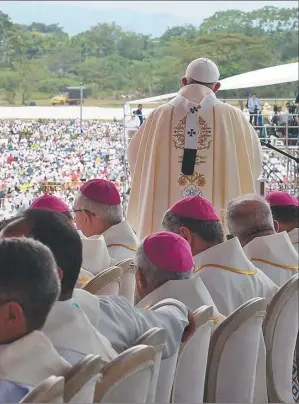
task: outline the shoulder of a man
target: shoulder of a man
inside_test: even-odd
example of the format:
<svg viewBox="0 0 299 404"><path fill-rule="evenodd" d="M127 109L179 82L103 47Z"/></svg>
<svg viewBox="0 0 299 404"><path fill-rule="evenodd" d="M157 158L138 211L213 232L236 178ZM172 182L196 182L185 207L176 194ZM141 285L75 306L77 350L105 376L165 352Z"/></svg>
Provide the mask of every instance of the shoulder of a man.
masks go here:
<svg viewBox="0 0 299 404"><path fill-rule="evenodd" d="M215 109L217 112L230 113L234 114L238 116L242 119L244 118L246 120L245 116L242 110L239 108L230 104L221 102L223 103L216 104Z"/></svg>

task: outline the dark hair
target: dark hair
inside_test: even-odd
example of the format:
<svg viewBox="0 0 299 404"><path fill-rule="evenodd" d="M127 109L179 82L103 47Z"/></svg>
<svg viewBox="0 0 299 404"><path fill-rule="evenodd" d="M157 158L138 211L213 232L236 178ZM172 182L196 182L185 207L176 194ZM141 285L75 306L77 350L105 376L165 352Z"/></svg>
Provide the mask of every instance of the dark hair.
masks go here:
<svg viewBox="0 0 299 404"><path fill-rule="evenodd" d="M0 305L13 301L17 303L22 307L26 321L27 327L27 332L38 330L42 328L53 305L59 295L60 289L55 260L50 250L40 242L26 238L5 238L0 240Z"/></svg>
<svg viewBox="0 0 299 404"><path fill-rule="evenodd" d="M2 231L6 226L14 221L16 217L10 217L12 218L5 219L1 221L0 222L0 231Z"/></svg>
<svg viewBox="0 0 299 404"><path fill-rule="evenodd" d="M277 222L288 223L299 222L299 207L295 206L271 206L271 210L273 217L273 219L279 221Z"/></svg>
<svg viewBox="0 0 299 404"><path fill-rule="evenodd" d="M213 242L222 243L224 240L224 236L222 226L220 221L210 221L196 220L188 218L180 217L181 226L185 226L192 232L199 236L203 240L207 242Z"/></svg>
<svg viewBox="0 0 299 404"><path fill-rule="evenodd" d="M73 219L72 214L68 211L66 211L61 213L65 216L66 216L67 219L73 221Z"/></svg>
<svg viewBox="0 0 299 404"><path fill-rule="evenodd" d="M30 232L30 236L48 246L52 252L56 261L57 265L63 272L63 277L61 283L61 295L72 294L78 278L82 263L82 245L80 237L76 229L64 214L47 210L35 209L28 209L21 214L29 223L31 228Z"/></svg>
<svg viewBox="0 0 299 404"><path fill-rule="evenodd" d="M211 83L205 83L195 80L191 78L188 78L188 85L191 84L198 84L203 85L211 89L215 87L213 86L215 82Z"/></svg>

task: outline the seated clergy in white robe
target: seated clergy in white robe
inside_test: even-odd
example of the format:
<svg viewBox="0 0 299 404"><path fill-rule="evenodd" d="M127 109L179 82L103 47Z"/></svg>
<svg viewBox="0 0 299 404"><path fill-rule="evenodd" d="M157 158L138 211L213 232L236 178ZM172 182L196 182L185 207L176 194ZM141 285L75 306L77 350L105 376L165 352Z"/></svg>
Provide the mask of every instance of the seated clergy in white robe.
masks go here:
<svg viewBox="0 0 299 404"><path fill-rule="evenodd" d="M274 227L278 224L273 219L269 204L265 199L258 195L254 194L248 194L236 198L229 202L227 210L227 223L230 234L239 238L240 243L243 247L245 253L255 266L259 268L280 287L292 277L298 270L298 254L291 242L286 232L276 233Z"/></svg>
<svg viewBox="0 0 299 404"><path fill-rule="evenodd" d="M195 267L195 280L198 275L205 285L218 309L224 316L228 316L241 305L250 299L256 297L262 297L270 301L279 288L261 271L254 266L246 257L239 242L236 238L232 240L225 242L220 220L213 206L205 199L198 196L188 198L184 198L172 206L166 213L163 220L163 226L166 230L179 234L187 240L191 246Z"/></svg>
<svg viewBox="0 0 299 404"><path fill-rule="evenodd" d="M85 182L81 187L74 203L74 211L77 228L87 237L103 235L109 252L110 257L119 262L126 258L134 258L137 246L137 239L130 225L124 218L120 195L116 187L112 182L101 179L96 179Z"/></svg>
<svg viewBox="0 0 299 404"><path fill-rule="evenodd" d="M31 390L38 384L51 375L64 376L71 366L63 359L59 355L49 340L40 330L43 326L50 311L60 292L60 284L56 270L56 264L53 256L49 249L37 241L18 238L20 239L0 239L0 246L0 389L0 403L13 403L18 402Z"/></svg>
<svg viewBox="0 0 299 404"><path fill-rule="evenodd" d="M182 86L175 98L154 110L129 143L127 153L132 179L127 215L128 220L140 239L161 230L161 222L165 211L177 201L187 196L202 195L214 205L219 216L230 199L243 193L254 192L255 184L261 172L263 156L259 140L256 133L241 110L227 103L223 103L214 95L220 88L218 68L214 62L206 58L199 58L192 61L187 67L185 75L182 79Z"/></svg>
<svg viewBox="0 0 299 404"><path fill-rule="evenodd" d="M78 362L84 355L89 354L100 355L104 360L109 361L115 358L117 354L107 339L97 330L93 326L82 309L73 297L73 292L80 270L82 262L82 246L79 234L66 217L58 213L52 211L28 209L19 216L2 231L2 236L7 237L22 236L31 237L39 241L48 246L54 255L61 278L61 292L58 300L54 305L48 316L47 320L42 330L52 343L62 357L72 364Z"/></svg>
<svg viewBox="0 0 299 404"><path fill-rule="evenodd" d="M73 291L80 269L82 261L82 245L77 231L66 220L63 216L54 212L27 210L6 227L1 233L6 237L23 235L38 239L51 249L62 277L61 284L61 294L58 302L56 302L48 317L43 330L60 354L72 364L76 363L85 354L100 354L104 360L109 361L119 353L133 345L138 338L145 332L154 327L165 328L167 333L166 345L164 355L172 355L178 348L184 331L189 325L189 312L187 307L178 301L171 300L167 306L155 311L136 309L125 298L118 296L95 296L81 289Z"/></svg>
<svg viewBox="0 0 299 404"><path fill-rule="evenodd" d="M150 307L164 298L174 298L184 303L193 311L199 307L205 305L213 307L215 323L219 322L220 316L215 304L205 286L200 278L192 279L194 267L191 248L187 241L180 236L176 234L168 232L161 232L148 236L138 248L135 259L137 284L138 303L137 307Z"/></svg>
<svg viewBox="0 0 299 404"><path fill-rule="evenodd" d="M291 195L285 192L270 192L266 197L267 202L270 204L271 210L273 216L273 220L278 223L278 231L280 232L287 231L291 241L295 249L299 252L299 204L298 199Z"/></svg>

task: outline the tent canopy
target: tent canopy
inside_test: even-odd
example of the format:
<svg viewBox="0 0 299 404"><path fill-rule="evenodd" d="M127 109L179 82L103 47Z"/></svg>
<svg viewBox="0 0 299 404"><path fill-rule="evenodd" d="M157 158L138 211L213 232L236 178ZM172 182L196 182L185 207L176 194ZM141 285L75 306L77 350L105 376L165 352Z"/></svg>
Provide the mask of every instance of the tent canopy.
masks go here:
<svg viewBox="0 0 299 404"><path fill-rule="evenodd" d="M298 81L298 76L299 62L270 67L249 72L237 75L221 80L220 79L221 86L220 90L228 90L246 88L258 87L270 85ZM151 103L155 103L175 97L177 93L172 93L163 95L141 99L129 102L128 104Z"/></svg>

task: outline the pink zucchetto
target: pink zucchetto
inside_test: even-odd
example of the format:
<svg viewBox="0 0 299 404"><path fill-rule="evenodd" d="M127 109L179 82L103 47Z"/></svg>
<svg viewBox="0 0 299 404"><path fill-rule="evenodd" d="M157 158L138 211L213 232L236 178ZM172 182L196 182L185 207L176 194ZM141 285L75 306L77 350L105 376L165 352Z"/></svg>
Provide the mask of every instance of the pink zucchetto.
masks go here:
<svg viewBox="0 0 299 404"><path fill-rule="evenodd" d="M57 197L53 195L45 194L33 201L30 207L32 209L38 209L49 210L61 213L65 213L70 211L68 207L62 200Z"/></svg>
<svg viewBox="0 0 299 404"><path fill-rule="evenodd" d="M170 208L171 212L179 216L188 218L196 220L209 221L220 221L220 220L214 207L209 201L204 198L200 196L194 196L190 197L184 198L176 203Z"/></svg>
<svg viewBox="0 0 299 404"><path fill-rule="evenodd" d="M80 187L80 191L85 197L94 202L109 205L119 205L121 202L120 194L116 187L112 182L102 179L94 179L86 182Z"/></svg>
<svg viewBox="0 0 299 404"><path fill-rule="evenodd" d="M192 255L191 248L188 242L179 235L171 232L158 232L147 237L144 241L143 246L144 252L148 259L158 268L165 271L181 273L191 271L194 265Z"/></svg>
<svg viewBox="0 0 299 404"><path fill-rule="evenodd" d="M265 198L270 205L271 206L299 206L299 203L297 198L285 192L270 192Z"/></svg>

